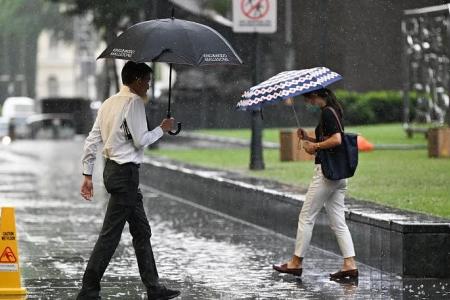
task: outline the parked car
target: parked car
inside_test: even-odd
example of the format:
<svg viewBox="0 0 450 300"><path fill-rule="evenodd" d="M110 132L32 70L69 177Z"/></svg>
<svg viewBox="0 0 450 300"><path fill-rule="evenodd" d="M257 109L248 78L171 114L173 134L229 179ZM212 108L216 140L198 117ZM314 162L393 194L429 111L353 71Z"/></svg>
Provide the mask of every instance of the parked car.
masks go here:
<svg viewBox="0 0 450 300"><path fill-rule="evenodd" d="M30 130L27 126L27 118L35 113L35 100L31 98L27 97L8 97L5 101L2 108L2 116L8 124L10 133L13 133L14 136L10 138L25 138L29 137Z"/></svg>
<svg viewBox="0 0 450 300"><path fill-rule="evenodd" d="M30 137L33 139L63 139L72 138L75 134L75 123L72 114L64 113L49 113L45 114L36 114L31 116L27 118L27 124L30 129Z"/></svg>
<svg viewBox="0 0 450 300"><path fill-rule="evenodd" d="M44 98L39 100L39 112L43 114L70 114L76 134L88 134L93 124L94 120L94 116L93 111L91 108L91 101L87 99L83 98L56 97Z"/></svg>
<svg viewBox="0 0 450 300"><path fill-rule="evenodd" d="M9 141L10 143L9 130L9 123L7 119L2 117L0 117L0 142L4 144L7 144Z"/></svg>

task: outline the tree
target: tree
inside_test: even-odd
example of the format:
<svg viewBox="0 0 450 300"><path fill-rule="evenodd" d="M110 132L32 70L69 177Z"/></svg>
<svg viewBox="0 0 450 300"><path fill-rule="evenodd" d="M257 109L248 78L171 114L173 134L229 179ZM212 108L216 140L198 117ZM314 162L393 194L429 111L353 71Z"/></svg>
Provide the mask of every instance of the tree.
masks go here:
<svg viewBox="0 0 450 300"><path fill-rule="evenodd" d="M65 14L70 15L83 15L90 12L93 16L93 23L100 33L102 38L107 42L114 38L119 32L124 30L133 24L142 21L149 16L151 7L143 5L144 2L140 0L130 0L126 1L118 0L98 0L94 1L90 0L49 0L53 2L62 4L65 8Z"/></svg>
<svg viewBox="0 0 450 300"><path fill-rule="evenodd" d="M203 0L203 6L209 9L211 9L224 16L228 16L231 12L231 8L232 4L231 0L217 0L213 1Z"/></svg>
<svg viewBox="0 0 450 300"><path fill-rule="evenodd" d="M91 14L93 18L93 24L100 34L100 38L108 44L122 31L134 24L145 20L150 19L152 10L154 9L155 1L129 0L126 1L120 0L47 0L61 5L64 9L64 13L69 16ZM106 60L103 71L104 75L104 85L105 85L103 98L106 99L109 95L111 81L115 82L116 90L119 86L119 81L115 65L115 60Z"/></svg>
<svg viewBox="0 0 450 300"><path fill-rule="evenodd" d="M0 91L1 101L12 92L15 95L26 95L34 98L35 94L36 62L37 52L37 40L42 30L48 28L63 33L67 38L68 32L66 24L59 14L58 7L44 0L0 0L0 27L2 30L0 33L0 75L3 75L0 82ZM17 88L18 82L22 82L22 89ZM8 87L13 87L14 91L7 91Z"/></svg>

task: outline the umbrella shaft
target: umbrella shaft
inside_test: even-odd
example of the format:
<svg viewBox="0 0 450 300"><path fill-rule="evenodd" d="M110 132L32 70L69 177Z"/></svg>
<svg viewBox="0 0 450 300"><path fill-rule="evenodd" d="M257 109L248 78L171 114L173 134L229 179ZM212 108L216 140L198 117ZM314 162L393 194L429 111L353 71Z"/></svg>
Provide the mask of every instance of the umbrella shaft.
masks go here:
<svg viewBox="0 0 450 300"><path fill-rule="evenodd" d="M168 103L167 118L171 118L171 89L172 73L172 63L170 63L169 80L169 84L168 99Z"/></svg>
<svg viewBox="0 0 450 300"><path fill-rule="evenodd" d="M300 124L297 114L295 107L295 103L292 103L291 106L293 110L295 118L297 125L298 128L300 128Z"/></svg>

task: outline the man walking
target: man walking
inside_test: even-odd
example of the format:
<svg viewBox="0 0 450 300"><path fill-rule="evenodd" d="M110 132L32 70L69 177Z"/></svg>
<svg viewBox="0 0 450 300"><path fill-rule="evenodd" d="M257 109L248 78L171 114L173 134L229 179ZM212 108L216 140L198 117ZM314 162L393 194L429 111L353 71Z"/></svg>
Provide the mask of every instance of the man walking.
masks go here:
<svg viewBox="0 0 450 300"><path fill-rule="evenodd" d="M169 289L160 284L150 241L151 229L144 210L141 193L139 189L139 166L142 161L145 147L155 142L171 129L174 122L173 118L163 120L159 126L150 131L147 127L147 123L144 104L152 73L152 69L144 63L136 63L129 61L124 66L121 73L123 86L119 93L109 98L102 104L92 129L85 142L83 160L83 170L84 180L81 187L81 194L85 199L90 201L93 195L92 175L98 144L103 143L103 155L106 160L103 175L104 184L107 191L111 194L102 228L86 268L83 278L82 287L77 299L100 299L100 281L120 240L125 223L128 222L141 278L147 290L148 299L171 299L180 295L179 291Z"/></svg>

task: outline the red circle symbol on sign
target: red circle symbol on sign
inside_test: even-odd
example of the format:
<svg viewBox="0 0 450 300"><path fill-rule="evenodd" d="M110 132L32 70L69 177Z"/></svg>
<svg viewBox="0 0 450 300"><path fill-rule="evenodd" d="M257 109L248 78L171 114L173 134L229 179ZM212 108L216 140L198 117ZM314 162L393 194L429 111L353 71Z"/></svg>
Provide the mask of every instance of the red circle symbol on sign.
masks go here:
<svg viewBox="0 0 450 300"><path fill-rule="evenodd" d="M251 19L255 20L260 19L266 16L269 11L269 1L267 0L241 0L241 10L245 16Z"/></svg>

